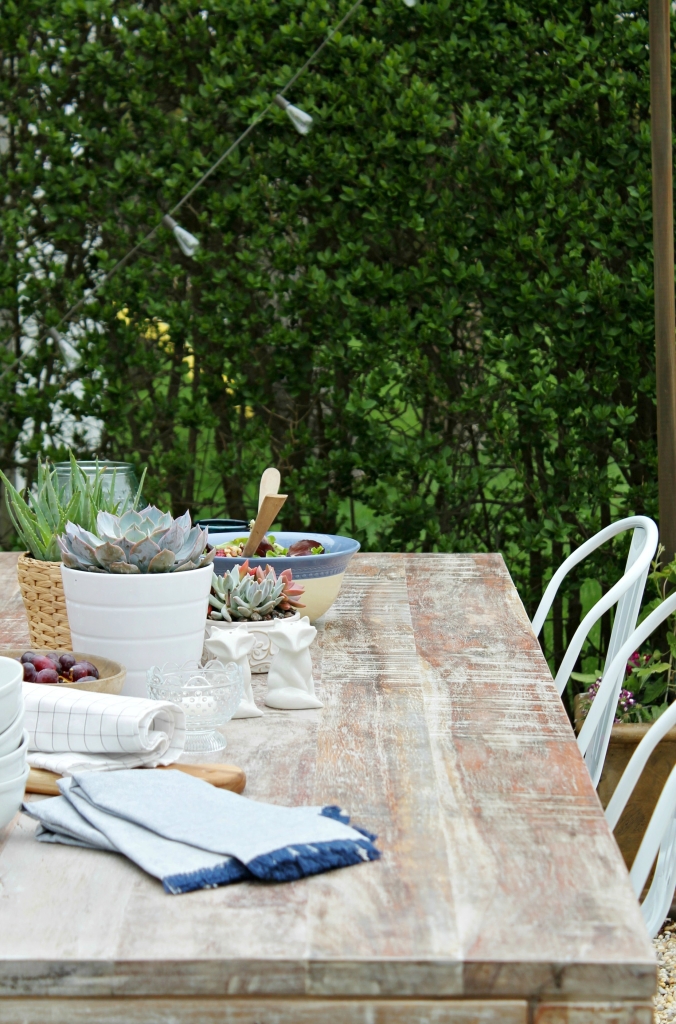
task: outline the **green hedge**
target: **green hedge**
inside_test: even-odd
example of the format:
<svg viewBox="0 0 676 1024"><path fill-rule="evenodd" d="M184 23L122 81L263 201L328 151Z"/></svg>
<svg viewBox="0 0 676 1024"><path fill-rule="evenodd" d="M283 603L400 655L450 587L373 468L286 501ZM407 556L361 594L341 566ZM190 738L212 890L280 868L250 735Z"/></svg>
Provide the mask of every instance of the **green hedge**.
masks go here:
<svg viewBox="0 0 676 1024"><path fill-rule="evenodd" d="M99 453L149 465L149 498L198 512L250 516L260 470L276 463L290 495L285 524L355 534L368 548L388 550L502 550L531 612L554 563L603 524L630 511L656 512L647 5L528 0L435 0L410 9L400 0L369 0L289 96L315 118L315 131L301 138L278 109L193 198L178 219L203 243L194 261L183 257L166 229L88 308L67 358L53 342L30 342L35 325L50 325L167 210L264 105L349 5L347 0L167 0L163 3L92 0L5 0L0 21L0 107L10 123L0 173L8 197L0 212L4 371L0 380L0 465L60 450L74 416L78 451L88 451L86 416L103 422ZM584 604L577 580L555 611L548 652L558 658ZM625 548L621 544L586 572L605 584L618 571Z"/></svg>

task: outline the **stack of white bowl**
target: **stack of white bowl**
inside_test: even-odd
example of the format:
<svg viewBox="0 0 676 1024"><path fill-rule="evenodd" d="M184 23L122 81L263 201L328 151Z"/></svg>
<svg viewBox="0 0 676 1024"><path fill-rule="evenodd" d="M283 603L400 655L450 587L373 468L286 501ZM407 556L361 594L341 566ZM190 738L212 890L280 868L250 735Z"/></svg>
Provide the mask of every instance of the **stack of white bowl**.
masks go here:
<svg viewBox="0 0 676 1024"><path fill-rule="evenodd" d="M23 730L24 718L24 706L22 693L23 667L20 663L10 658L0 657L0 830L14 818L22 803L29 771L27 762L28 734Z"/></svg>

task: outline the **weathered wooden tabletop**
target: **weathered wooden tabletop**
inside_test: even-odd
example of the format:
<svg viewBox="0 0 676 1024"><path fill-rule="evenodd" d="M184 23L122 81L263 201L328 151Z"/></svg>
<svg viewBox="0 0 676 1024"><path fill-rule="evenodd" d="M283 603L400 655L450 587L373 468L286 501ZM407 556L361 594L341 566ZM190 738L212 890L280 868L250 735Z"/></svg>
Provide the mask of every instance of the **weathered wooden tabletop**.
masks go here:
<svg viewBox="0 0 676 1024"><path fill-rule="evenodd" d="M242 884L173 897L121 856L36 843L25 815L0 834L0 1022L31 1024L223 1022L227 1024L501 1024L648 1024L656 965L620 854L609 832L550 675L503 560L499 555L364 554L353 558L338 601L320 626L315 661L322 712L266 712L263 718L228 723L225 759L240 764L248 774L247 796L287 804L339 804L379 837L383 860L284 885ZM1 645L28 644L10 554L0 557Z"/></svg>

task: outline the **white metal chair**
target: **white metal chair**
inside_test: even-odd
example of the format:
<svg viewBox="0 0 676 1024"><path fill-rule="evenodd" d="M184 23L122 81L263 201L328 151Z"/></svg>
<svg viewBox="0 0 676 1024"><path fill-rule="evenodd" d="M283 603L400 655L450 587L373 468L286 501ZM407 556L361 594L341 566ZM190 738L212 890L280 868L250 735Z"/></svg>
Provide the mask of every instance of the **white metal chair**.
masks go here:
<svg viewBox="0 0 676 1024"><path fill-rule="evenodd" d="M630 880L636 896L640 897L656 858L657 864L651 885L642 905L642 913L651 937L657 934L670 909L676 885L676 765L666 782L647 828L630 872ZM676 592L649 615L624 643L613 659L594 699L578 738L578 746L585 757L601 722L610 714L612 723L628 659L666 617L676 610ZM614 829L652 752L660 741L676 723L676 701L655 722L634 752L616 788L605 812L607 823ZM610 733L604 736L603 759L606 752Z"/></svg>
<svg viewBox="0 0 676 1024"><path fill-rule="evenodd" d="M649 517L633 516L618 521L602 530L583 544L564 561L552 578L537 609L532 625L536 636L540 633L561 583L571 569L608 540L629 529L633 529L633 536L623 576L594 606L583 619L571 640L555 679L559 695L563 692L590 630L605 612L617 604L603 675L605 679L616 654L636 625L648 572L658 544L658 527ZM588 751L587 762L594 784L598 785L614 716L614 706L608 705L604 718L600 721ZM618 677L620 683L625 674L623 667Z"/></svg>
<svg viewBox="0 0 676 1024"><path fill-rule="evenodd" d="M532 622L535 635L539 635L562 581L571 569L608 540L630 529L634 531L623 577L599 600L585 617L574 634L555 679L559 694L563 692L589 632L598 619L616 603L618 603L606 663L610 662L619 647L634 628L638 615L649 568L657 548L658 534L657 526L650 518L643 516L633 516L618 521L602 530L583 544L566 559L555 573L545 591Z"/></svg>

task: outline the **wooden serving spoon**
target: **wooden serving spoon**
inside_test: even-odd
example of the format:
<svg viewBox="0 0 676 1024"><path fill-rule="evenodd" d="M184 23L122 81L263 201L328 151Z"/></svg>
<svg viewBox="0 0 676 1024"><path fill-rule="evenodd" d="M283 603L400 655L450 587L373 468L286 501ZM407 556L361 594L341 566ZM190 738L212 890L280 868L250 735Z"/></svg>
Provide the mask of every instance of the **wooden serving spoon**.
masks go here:
<svg viewBox="0 0 676 1024"><path fill-rule="evenodd" d="M248 558L254 555L261 541L275 520L287 498L287 494L266 494L264 498L246 544L242 553L242 557Z"/></svg>
<svg viewBox="0 0 676 1024"><path fill-rule="evenodd" d="M237 766L225 764L185 764L176 763L166 766L160 766L155 769L138 769L142 770L178 770L201 779L217 787L240 793L244 790L246 783L246 776L243 770ZM26 787L26 792L48 795L61 795L57 783L62 776L46 770L31 768Z"/></svg>
<svg viewBox="0 0 676 1024"><path fill-rule="evenodd" d="M281 474L276 468L270 467L262 473L259 489L259 493L258 510L260 511L264 498L268 495L275 495L279 494L281 482Z"/></svg>

